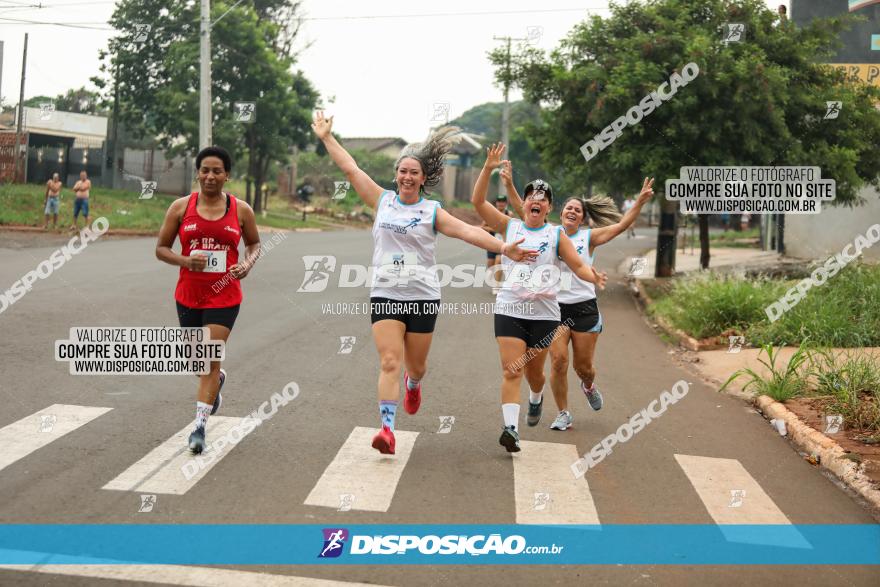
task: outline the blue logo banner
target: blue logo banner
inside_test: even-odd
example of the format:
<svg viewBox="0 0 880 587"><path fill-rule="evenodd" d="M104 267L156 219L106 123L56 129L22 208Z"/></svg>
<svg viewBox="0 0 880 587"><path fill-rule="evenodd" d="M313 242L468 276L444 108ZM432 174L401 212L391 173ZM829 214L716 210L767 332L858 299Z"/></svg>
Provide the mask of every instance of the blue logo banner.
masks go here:
<svg viewBox="0 0 880 587"><path fill-rule="evenodd" d="M403 564L582 564L679 565L880 565L880 525L617 525L573 526L501 525L353 525L329 527L325 525L203 525L139 524L123 525L0 525L0 564L131 564L226 565Z"/></svg>

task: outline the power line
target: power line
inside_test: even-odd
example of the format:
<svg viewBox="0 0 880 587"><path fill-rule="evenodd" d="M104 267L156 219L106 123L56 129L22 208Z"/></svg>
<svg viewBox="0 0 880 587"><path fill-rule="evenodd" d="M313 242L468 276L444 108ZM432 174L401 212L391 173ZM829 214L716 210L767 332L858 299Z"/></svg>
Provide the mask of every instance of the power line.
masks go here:
<svg viewBox="0 0 880 587"><path fill-rule="evenodd" d="M44 22L20 19L14 19L6 17L0 17L0 20L9 21L9 24L28 24L35 25L56 26L85 29L113 31L114 28L87 26L85 25L90 25L109 24L105 22L90 22L72 23L50 22Z"/></svg>

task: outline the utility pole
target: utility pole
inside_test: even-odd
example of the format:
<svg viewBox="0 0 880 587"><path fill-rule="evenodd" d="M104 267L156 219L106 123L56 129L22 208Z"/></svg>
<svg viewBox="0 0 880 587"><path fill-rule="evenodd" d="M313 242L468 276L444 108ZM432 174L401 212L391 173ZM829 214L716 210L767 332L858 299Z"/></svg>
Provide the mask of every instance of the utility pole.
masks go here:
<svg viewBox="0 0 880 587"><path fill-rule="evenodd" d="M202 149L212 145L211 83L210 14L210 0L201 0L200 37L200 96L199 119L199 148Z"/></svg>
<svg viewBox="0 0 880 587"><path fill-rule="evenodd" d="M507 157L509 157L510 151L509 136L510 114L509 98L510 78L511 41L527 41L527 38L513 38L509 36L498 37L493 35L493 40L506 42L506 48L503 85L504 95L504 102L502 112L502 123L501 127L502 135L501 141L507 148ZM499 193L503 193L503 184L499 173L498 182L498 187Z"/></svg>
<svg viewBox="0 0 880 587"><path fill-rule="evenodd" d="M20 96L18 108L18 115L16 135L15 154L15 177L13 181L18 180L19 168L22 162L20 147L23 117L23 108L25 85L25 80L27 57L28 33L25 33L20 89ZM23 176L23 181L27 180Z"/></svg>

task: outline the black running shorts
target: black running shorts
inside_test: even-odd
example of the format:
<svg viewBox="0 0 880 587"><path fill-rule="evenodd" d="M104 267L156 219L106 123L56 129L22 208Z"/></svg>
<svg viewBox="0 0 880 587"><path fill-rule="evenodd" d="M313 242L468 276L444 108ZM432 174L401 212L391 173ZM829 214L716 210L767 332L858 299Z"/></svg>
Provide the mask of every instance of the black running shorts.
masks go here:
<svg viewBox="0 0 880 587"><path fill-rule="evenodd" d="M568 325L574 332L593 333L597 333L602 332L603 327L603 323L601 315L598 309L597 300L594 298L586 301L569 304L559 303L561 318L561 322Z"/></svg>
<svg viewBox="0 0 880 587"><path fill-rule="evenodd" d="M541 320L518 318L495 313L494 318L494 331L496 337L514 337L525 341L528 348L547 348L552 341L554 332L560 323L554 320Z"/></svg>
<svg viewBox="0 0 880 587"><path fill-rule="evenodd" d="M200 309L190 308L176 302L179 321L181 327L202 327L211 324L217 324L232 330L241 306L239 305L223 308L208 308Z"/></svg>
<svg viewBox="0 0 880 587"><path fill-rule="evenodd" d="M395 320L405 323L406 332L421 333L433 333L440 305L440 300L417 300L403 301L380 297L370 297L371 324L381 320Z"/></svg>

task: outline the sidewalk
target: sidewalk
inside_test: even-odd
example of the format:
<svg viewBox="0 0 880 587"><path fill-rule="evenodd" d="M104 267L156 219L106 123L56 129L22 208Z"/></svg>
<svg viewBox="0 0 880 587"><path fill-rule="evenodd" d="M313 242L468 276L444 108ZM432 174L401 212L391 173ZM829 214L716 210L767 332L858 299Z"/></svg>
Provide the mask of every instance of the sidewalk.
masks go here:
<svg viewBox="0 0 880 587"><path fill-rule="evenodd" d="M742 265L751 268L765 265L769 267L779 262L781 256L776 251L764 251L759 249L743 248L730 248L712 247L710 251L710 269ZM656 249L651 249L642 255L646 260L641 272L630 272L635 257L626 259L621 265L619 271L637 279L652 279L655 274ZM685 273L699 270L700 249L695 247L692 253L689 247L684 254L679 248L676 252L676 273Z"/></svg>

